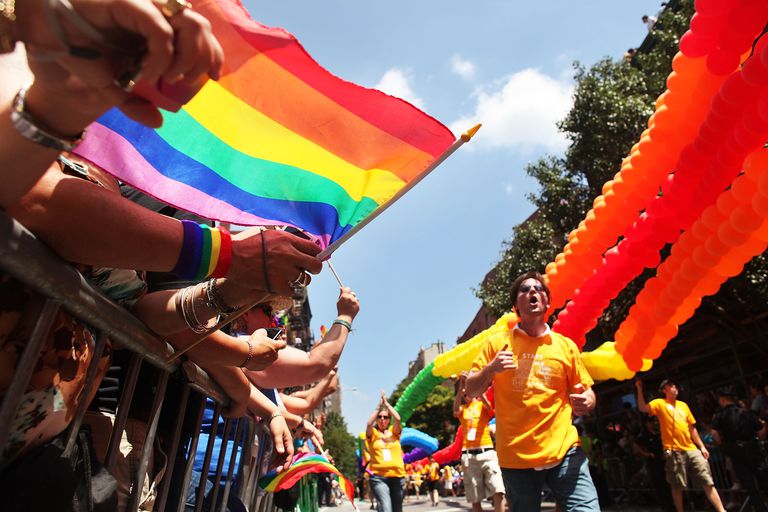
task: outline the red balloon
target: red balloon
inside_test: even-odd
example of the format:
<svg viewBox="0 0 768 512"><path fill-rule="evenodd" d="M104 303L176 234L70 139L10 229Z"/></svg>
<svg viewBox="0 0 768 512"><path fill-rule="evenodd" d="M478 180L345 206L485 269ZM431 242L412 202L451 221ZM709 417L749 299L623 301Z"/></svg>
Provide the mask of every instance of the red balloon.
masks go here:
<svg viewBox="0 0 768 512"><path fill-rule="evenodd" d="M721 16L727 13L737 5L737 1L733 0L695 0L695 8L697 12L708 15L714 15Z"/></svg>
<svg viewBox="0 0 768 512"><path fill-rule="evenodd" d="M742 68L742 73L746 82L757 87L765 86L768 82L768 67L759 57L759 53L755 50L755 54L751 57L747 59ZM762 38L762 40L767 38Z"/></svg>
<svg viewBox="0 0 768 512"><path fill-rule="evenodd" d="M707 68L715 75L726 75L737 69L740 63L740 53L733 51L727 51L718 47L713 52L708 54L707 59Z"/></svg>
<svg viewBox="0 0 768 512"><path fill-rule="evenodd" d="M679 46L681 51L686 57L695 58L702 57L708 54L716 45L716 40L713 38L706 38L699 36L690 30L689 30L681 37Z"/></svg>

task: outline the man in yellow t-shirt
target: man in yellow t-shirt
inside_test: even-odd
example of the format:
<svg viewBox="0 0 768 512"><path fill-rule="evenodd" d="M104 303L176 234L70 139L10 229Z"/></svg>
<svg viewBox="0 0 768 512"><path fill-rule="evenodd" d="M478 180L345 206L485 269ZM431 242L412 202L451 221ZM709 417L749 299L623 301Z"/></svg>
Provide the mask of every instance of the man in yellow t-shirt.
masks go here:
<svg viewBox="0 0 768 512"><path fill-rule="evenodd" d="M462 445L462 452L461 461L463 466L465 494L468 502L472 504L472 512L482 512L482 503L486 498L493 497L494 512L504 512L503 498L504 486L497 456L490 433L488 424L494 414L492 407L484 395L479 398L469 398L465 391L466 373L462 373L457 385L457 391L453 407L454 416L458 418L464 434Z"/></svg>
<svg viewBox="0 0 768 512"><path fill-rule="evenodd" d="M440 479L440 466L434 459L432 455L429 455L428 463L425 467L424 474L428 489L428 494L433 507L437 507L439 504L438 483Z"/></svg>
<svg viewBox="0 0 768 512"><path fill-rule="evenodd" d="M509 506L516 512L539 512L541 507L541 490L546 481L560 507L567 512L576 510L599 512L597 494L588 470L587 457L581 449L577 432L572 423L572 415L584 415L594 408L596 399L591 387L593 382L580 360L578 347L569 339L550 330L545 320L550 300L549 290L543 277L534 271L518 276L511 288L511 299L520 322L515 327L490 336L473 363L472 370L465 383L468 396L479 396L492 382L495 392L496 432L497 450Z"/></svg>
<svg viewBox="0 0 768 512"><path fill-rule="evenodd" d="M637 404L640 411L658 417L665 456L666 477L671 488L672 496L677 512L683 512L683 489L687 486L688 473L702 486L704 493L718 512L726 512L714 484L708 462L709 453L695 428L695 420L687 404L677 398L679 392L676 383L668 379L662 380L658 390L665 398L657 398L646 404L642 380L638 378L635 382L637 390Z"/></svg>

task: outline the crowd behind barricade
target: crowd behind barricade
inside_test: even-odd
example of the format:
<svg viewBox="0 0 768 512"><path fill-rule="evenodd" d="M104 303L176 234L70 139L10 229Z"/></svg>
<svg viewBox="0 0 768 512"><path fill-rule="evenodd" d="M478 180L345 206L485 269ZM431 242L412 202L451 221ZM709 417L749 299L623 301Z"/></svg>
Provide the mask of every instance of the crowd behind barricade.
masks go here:
<svg viewBox="0 0 768 512"><path fill-rule="evenodd" d="M725 510L739 510L746 503L744 510L766 510L768 487L768 443L766 439L766 422L768 418L768 391L758 376L749 384L750 396L739 396L729 388L697 394L693 407L696 412L694 428L705 450L701 450L694 439L695 451L704 454L714 489ZM588 453L590 471L598 491L601 507L637 505L659 506L666 511L675 511L674 496L669 481L675 475L670 475L666 460L674 456L674 451L663 442L665 423L656 412L646 414L629 402L625 402L620 413L599 419L586 418L578 423L582 447ZM687 469L687 486L682 495L686 507L702 506L707 502L706 482L699 481L694 469L689 465ZM670 385L671 381L665 380L660 387L657 400L665 408L663 388Z"/></svg>

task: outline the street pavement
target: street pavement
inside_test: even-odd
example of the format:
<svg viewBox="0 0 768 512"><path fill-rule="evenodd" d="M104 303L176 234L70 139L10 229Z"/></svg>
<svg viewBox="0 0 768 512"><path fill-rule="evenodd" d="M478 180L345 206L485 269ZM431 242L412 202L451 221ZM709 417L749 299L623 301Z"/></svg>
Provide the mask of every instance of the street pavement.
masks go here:
<svg viewBox="0 0 768 512"><path fill-rule="evenodd" d="M428 499L423 497L418 499L411 495L408 500L403 503L403 512L466 512L472 509L463 497L441 497L438 507L432 507ZM602 509L606 512L657 512L662 509L655 507L642 507L624 504L618 506ZM355 512L352 504L345 499L344 502L338 506L334 507L320 507L319 512ZM364 501L357 500L356 504L359 508L359 512L373 512L368 501ZM542 512L555 512L555 503L546 501L542 503ZM483 504L483 512L492 512L493 508L489 502Z"/></svg>

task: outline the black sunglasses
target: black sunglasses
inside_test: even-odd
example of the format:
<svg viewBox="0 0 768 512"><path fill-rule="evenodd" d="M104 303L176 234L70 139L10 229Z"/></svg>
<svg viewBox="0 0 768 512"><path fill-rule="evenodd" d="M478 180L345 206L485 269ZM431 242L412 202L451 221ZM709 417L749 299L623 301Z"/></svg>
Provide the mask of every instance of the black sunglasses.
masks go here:
<svg viewBox="0 0 768 512"><path fill-rule="evenodd" d="M535 284L537 285L521 285L519 289L520 294L521 293L527 293L532 289L536 290L538 292L542 292L544 291L544 287L540 284Z"/></svg>
<svg viewBox="0 0 768 512"><path fill-rule="evenodd" d="M388 419L391 417L387 415L378 415L377 418L380 419Z"/></svg>

